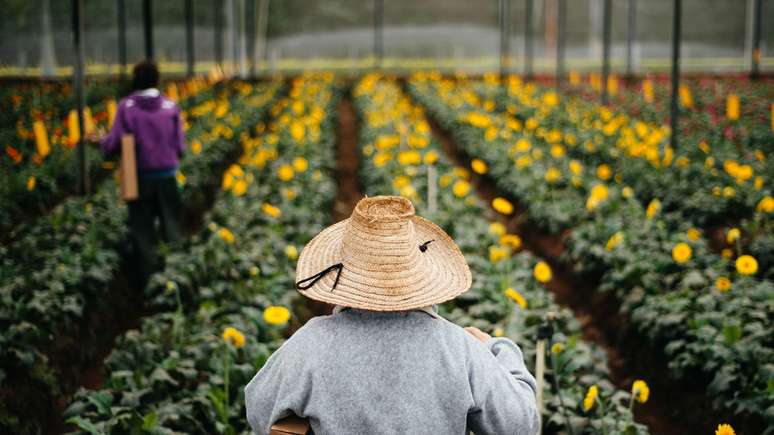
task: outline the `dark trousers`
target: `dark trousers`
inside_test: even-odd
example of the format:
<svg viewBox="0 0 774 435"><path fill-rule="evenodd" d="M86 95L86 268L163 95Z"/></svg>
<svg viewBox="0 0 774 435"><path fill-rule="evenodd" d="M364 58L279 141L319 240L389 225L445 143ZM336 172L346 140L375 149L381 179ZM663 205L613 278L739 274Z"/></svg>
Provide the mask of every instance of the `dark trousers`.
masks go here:
<svg viewBox="0 0 774 435"><path fill-rule="evenodd" d="M158 243L156 224L158 219L162 239L167 243L173 245L180 241L181 237L180 222L182 205L178 186L175 177L165 177L163 178L139 178L138 183L138 199L128 203L130 237L133 250L133 268L135 284L141 288L145 287L151 274L162 266L162 261L157 251Z"/></svg>

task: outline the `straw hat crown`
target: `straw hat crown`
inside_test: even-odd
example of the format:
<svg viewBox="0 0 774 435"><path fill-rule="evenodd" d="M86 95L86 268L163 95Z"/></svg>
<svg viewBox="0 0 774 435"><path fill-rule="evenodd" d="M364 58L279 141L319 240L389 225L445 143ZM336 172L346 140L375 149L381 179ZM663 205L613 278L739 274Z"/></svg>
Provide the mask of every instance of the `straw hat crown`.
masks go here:
<svg viewBox="0 0 774 435"><path fill-rule="evenodd" d="M351 217L324 230L304 248L299 258L296 277L298 290L307 297L332 304L377 311L398 311L424 307L452 299L468 289L471 283L470 271L460 250L443 230L431 222L416 215L413 204L405 198L394 196L379 196L362 199L356 206Z"/></svg>

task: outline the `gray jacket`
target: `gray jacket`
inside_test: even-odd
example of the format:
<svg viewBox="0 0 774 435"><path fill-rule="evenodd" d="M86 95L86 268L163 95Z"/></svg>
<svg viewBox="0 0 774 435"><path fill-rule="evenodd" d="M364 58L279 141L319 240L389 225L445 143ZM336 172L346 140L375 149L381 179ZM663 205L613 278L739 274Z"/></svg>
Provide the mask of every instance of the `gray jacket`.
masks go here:
<svg viewBox="0 0 774 435"><path fill-rule="evenodd" d="M315 434L465 434L468 429L478 434L513 434L536 435L538 428L535 380L525 367L520 348L506 338L493 338L485 345L457 326L428 311L377 312L348 309L330 315L314 318L301 328L274 353L245 389L247 418L255 434L268 434L271 424L291 413L308 418Z"/></svg>

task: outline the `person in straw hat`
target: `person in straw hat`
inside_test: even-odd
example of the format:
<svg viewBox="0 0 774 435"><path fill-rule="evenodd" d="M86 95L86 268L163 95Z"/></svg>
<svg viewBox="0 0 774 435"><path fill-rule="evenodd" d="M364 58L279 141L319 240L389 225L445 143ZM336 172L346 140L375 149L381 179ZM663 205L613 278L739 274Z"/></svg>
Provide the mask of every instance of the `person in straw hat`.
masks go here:
<svg viewBox="0 0 774 435"><path fill-rule="evenodd" d="M478 329L459 327L440 317L432 307L456 297L471 287L471 272L461 251L442 229L416 214L412 203L403 197L380 196L361 199L350 217L323 230L304 247L297 263L296 286L305 297L337 306L331 315L312 318L275 352L245 388L246 416L255 434L268 434L273 423L292 414L308 419L315 434L465 434L468 429L477 434L536 434L539 426L535 380L525 367L521 349L508 338L493 338Z"/></svg>

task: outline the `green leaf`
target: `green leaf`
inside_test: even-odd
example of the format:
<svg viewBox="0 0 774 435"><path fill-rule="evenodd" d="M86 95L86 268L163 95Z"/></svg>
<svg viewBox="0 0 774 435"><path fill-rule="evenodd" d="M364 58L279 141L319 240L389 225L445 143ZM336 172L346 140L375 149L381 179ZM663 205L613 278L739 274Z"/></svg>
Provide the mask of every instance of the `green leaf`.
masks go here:
<svg viewBox="0 0 774 435"><path fill-rule="evenodd" d="M89 421L77 416L75 417L69 418L66 422L70 424L73 424L77 426L81 429L93 435L100 435L101 433L95 425Z"/></svg>

